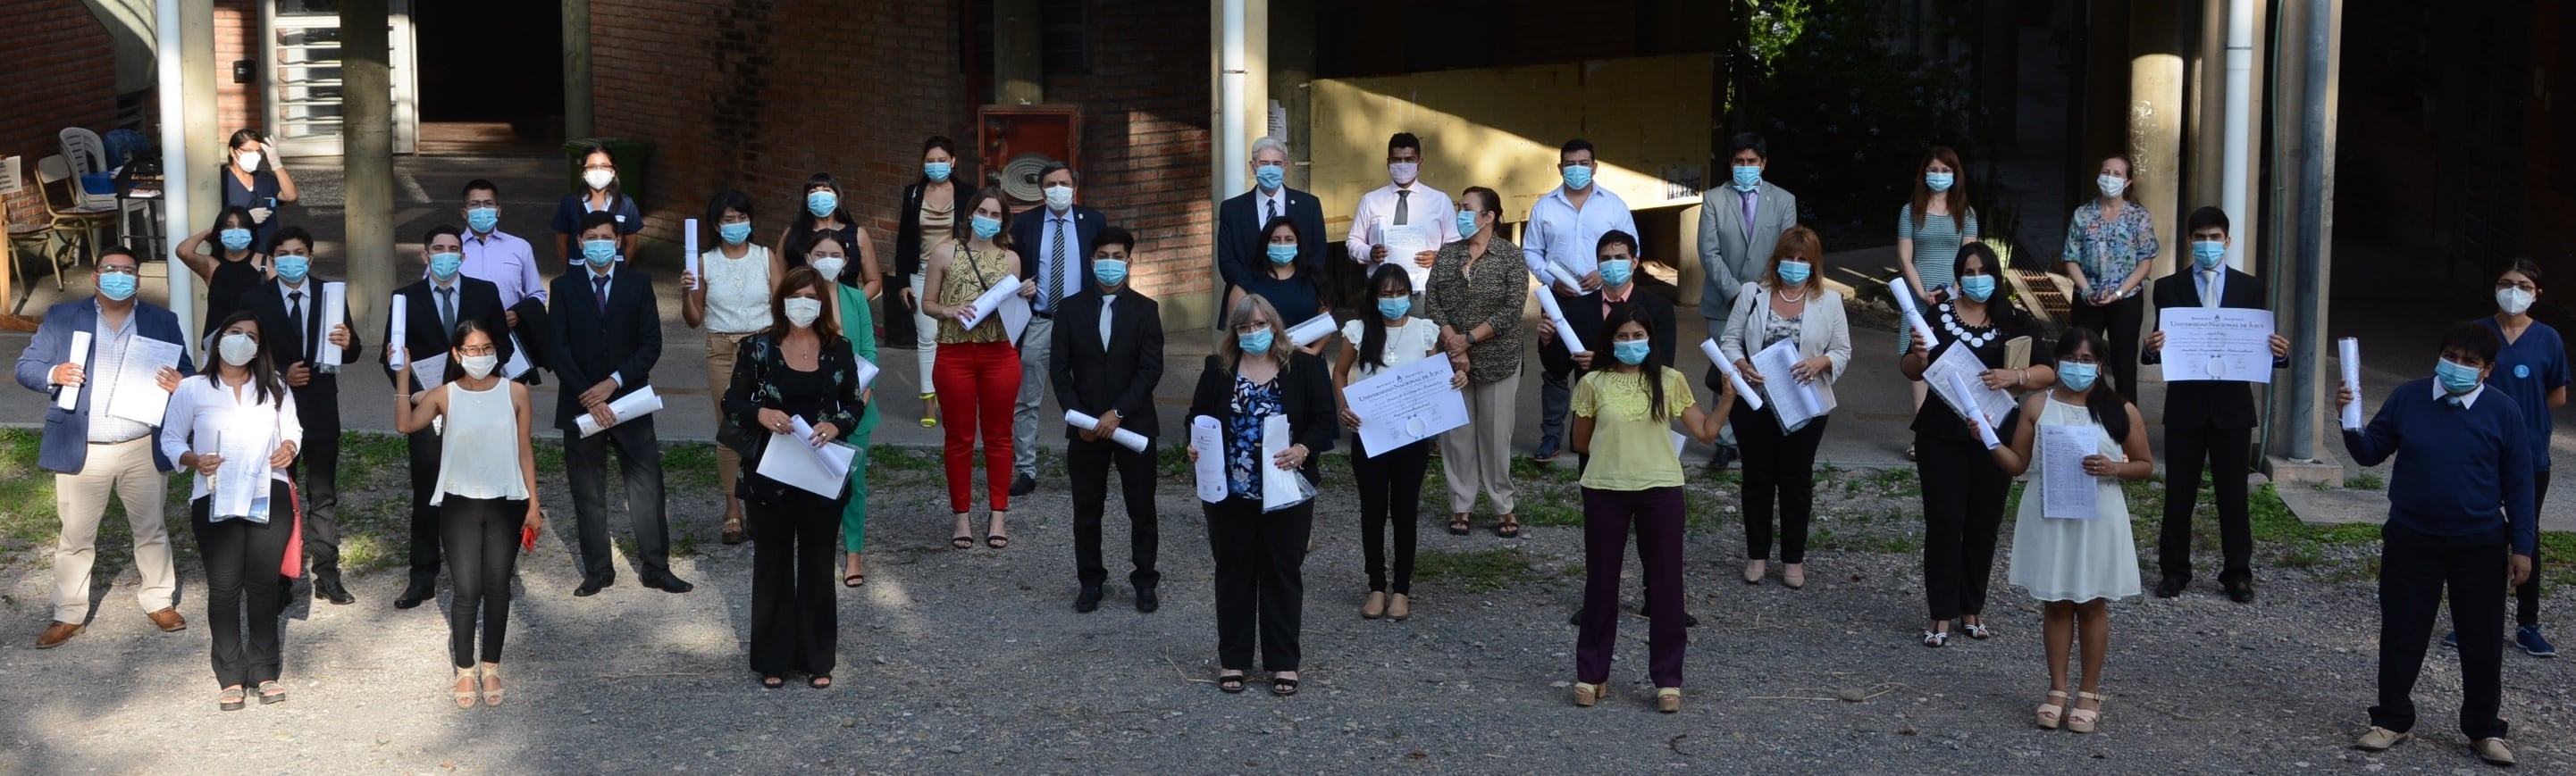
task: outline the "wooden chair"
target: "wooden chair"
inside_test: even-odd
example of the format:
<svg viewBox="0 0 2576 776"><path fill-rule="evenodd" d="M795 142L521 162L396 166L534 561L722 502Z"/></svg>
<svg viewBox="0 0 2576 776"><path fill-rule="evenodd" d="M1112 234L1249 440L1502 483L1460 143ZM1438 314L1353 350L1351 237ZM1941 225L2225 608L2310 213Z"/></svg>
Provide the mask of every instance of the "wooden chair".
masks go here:
<svg viewBox="0 0 2576 776"><path fill-rule="evenodd" d="M43 158L38 164L38 186L54 228L75 247L74 258L94 258L96 254L95 234L115 227L120 207L111 199L102 203L83 203L79 179L73 176L68 161L61 154Z"/></svg>
<svg viewBox="0 0 2576 776"><path fill-rule="evenodd" d="M0 272L0 303L8 304L10 312L20 311L34 290L26 286L21 254L42 257L50 266L59 291L64 288L63 270L72 260L68 242L54 225L40 194L31 187L20 186L17 191L0 194L0 221L6 224L7 239L0 243L0 261L7 264L6 272Z"/></svg>

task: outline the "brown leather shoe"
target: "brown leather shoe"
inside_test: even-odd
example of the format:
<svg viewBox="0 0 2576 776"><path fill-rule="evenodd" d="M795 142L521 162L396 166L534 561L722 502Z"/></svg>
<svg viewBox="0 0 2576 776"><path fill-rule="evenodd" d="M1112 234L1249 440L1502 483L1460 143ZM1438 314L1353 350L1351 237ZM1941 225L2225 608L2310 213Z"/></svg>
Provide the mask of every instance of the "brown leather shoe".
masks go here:
<svg viewBox="0 0 2576 776"><path fill-rule="evenodd" d="M79 624L55 621L36 639L35 646L39 649L48 649L58 646L81 632L85 628Z"/></svg>
<svg viewBox="0 0 2576 776"><path fill-rule="evenodd" d="M175 607L168 607L161 610L147 613L146 617L153 625L165 632L174 632L183 630L187 627L187 623Z"/></svg>

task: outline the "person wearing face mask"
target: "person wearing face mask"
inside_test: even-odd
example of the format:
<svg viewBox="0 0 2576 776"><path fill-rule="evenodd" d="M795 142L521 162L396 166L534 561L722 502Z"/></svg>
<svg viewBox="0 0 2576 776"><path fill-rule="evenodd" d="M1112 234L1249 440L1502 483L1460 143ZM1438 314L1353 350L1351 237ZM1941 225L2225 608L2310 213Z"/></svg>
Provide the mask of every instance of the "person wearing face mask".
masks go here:
<svg viewBox="0 0 2576 776"><path fill-rule="evenodd" d="M1265 226L1265 269L1239 278L1228 296L1228 304L1248 296L1260 296L1269 301L1290 327L1332 311L1322 272L1301 261L1310 233L1303 231L1291 218L1275 219ZM1318 354L1329 343L1330 337L1321 337L1299 349L1310 355Z"/></svg>
<svg viewBox="0 0 2576 776"><path fill-rule="evenodd" d="M2495 296L2499 313L2475 321L2495 331L2501 344L2487 387L2495 388L2521 410L2532 448L2534 513L2542 509L2550 480L2549 442L2554 426L2551 412L2567 403L2567 387L2573 379L2564 341L2552 327L2534 320L2530 312L2540 292L2541 269L2529 259L2516 259L2497 277ZM2540 586L2536 579L2527 579L2515 589L2514 645L2534 657L2555 657L2554 646L2542 635L2538 621ZM2458 633L2454 630L2444 638L2445 645L2457 647ZM2534 567L2540 563L2535 545Z"/></svg>
<svg viewBox="0 0 2576 776"><path fill-rule="evenodd" d="M1973 639L1984 640L1992 635L1982 618L2003 510L2010 492L2011 478L1985 450L1976 431L1947 401L1925 403L1913 422L1924 521L1923 576L1929 616L1920 640L1925 647L1941 647L1949 640L1954 619ZM1920 380L1935 359L1952 347L1966 347L1986 369L1975 378L1990 390L2035 391L2055 384L2054 358L2037 321L1999 295L1997 277L2002 265L1992 248L1981 243L1963 244L1952 265L1961 293L1932 307L1932 344L1928 349L1918 341L1899 361L1900 372L1909 380ZM2009 339L2032 336L2031 367L2003 369ZM1988 418L1992 427L2010 426L2009 418Z"/></svg>
<svg viewBox="0 0 2576 776"><path fill-rule="evenodd" d="M1344 246L1351 260L1364 269L1353 280L1365 279L1373 286L1375 268L1390 263L1406 268L1416 280L1412 305L1421 306L1421 292L1427 285L1428 271L1436 259L1438 247L1459 240L1460 234L1449 215L1455 212L1455 204L1449 195L1420 181L1422 145L1415 133L1400 132L1389 138L1386 157L1389 183L1361 196ZM1388 228L1403 227L1417 230L1427 237L1430 246L1409 256L1394 255L1385 244L1371 242L1373 237L1384 238L1372 228L1382 220Z"/></svg>
<svg viewBox="0 0 2576 776"><path fill-rule="evenodd" d="M2447 598L2457 634L2461 692L2460 726L2474 754L2492 765L2515 763L2501 717L2502 620L2507 590L2521 585L2533 575L2537 535L2533 452L2527 423L2511 396L2489 391L2502 346L2492 327L2462 322L2446 330L2431 377L2414 379L2392 389L2365 428L2342 431L2345 448L2362 467L2396 459L2387 489L2390 511L2384 528L2379 582L2378 703L2368 710L2370 727L2355 743L2363 751L2383 751L2409 740L2417 717L2411 695L2429 645L2435 617ZM2338 390L2337 411L2357 400L2349 386Z"/></svg>
<svg viewBox="0 0 2576 776"><path fill-rule="evenodd" d="M395 291L406 305L401 339L393 338L394 324L389 319L379 363L388 366L388 376L400 377L390 367L397 346L411 353L438 355L456 348L452 338L458 326L473 320L487 332L507 332L506 313L494 283L463 275L462 233L456 226L441 224L432 228L424 238L422 257L428 267L424 278ZM435 428L408 431L408 467L412 487L408 584L393 606L409 610L434 597L441 555L440 510L436 504L439 468L445 441ZM499 363L507 363L513 350L506 335L496 341Z"/></svg>
<svg viewBox="0 0 2576 776"><path fill-rule="evenodd" d="M157 440L162 454L193 473L190 522L207 575L207 615L212 633L212 657L222 711L244 708L246 688L255 687L262 705L286 701L286 689L281 683L280 614L286 604L276 583L296 521L293 489L287 474L305 433L297 418L297 405L261 346L262 330L255 313L245 310L227 316L216 331L217 355L199 374L183 380L171 396ZM217 486L219 471L225 487L247 488L251 493L233 493ZM244 460L231 460L223 453L235 451Z"/></svg>
<svg viewBox="0 0 2576 776"><path fill-rule="evenodd" d="M2052 687L2033 718L2038 728L2088 733L2096 731L2105 698L2098 691L2109 642L2109 601L2136 596L2140 591L2139 567L2122 483L2148 480L2154 471L2147 430L2137 407L2098 380L2100 359L2108 350L2097 333L2076 327L2063 334L2057 347L2059 384L2052 390L2034 393L2023 400L2017 418L1989 452L1996 464L2012 477L2030 473L2033 484L2044 480L2046 467L2063 465L2063 459L2042 459L2033 452L2041 428L2085 428L2094 452L2079 459L2083 473L2093 478L2094 514L2087 519L2047 514L2043 497L2026 491L2017 514L2007 581L2026 590L2044 606L2044 645ZM2080 640L2083 682L2069 705L2068 658Z"/></svg>
<svg viewBox="0 0 2576 776"><path fill-rule="evenodd" d="M251 248L264 251L279 225L278 210L282 204L298 202L299 196L296 185L276 149L260 131L243 127L232 133L227 143L229 154L217 177L222 184L222 207L243 209L248 216Z"/></svg>
<svg viewBox="0 0 2576 776"><path fill-rule="evenodd" d="M1297 471L1307 491L1319 481L1317 456L1329 450L1336 433L1334 391L1321 359L1292 348L1284 332L1291 324L1261 296L1238 296L1228 306L1219 351L1208 356L1194 390L1188 418L1214 418L1223 428L1227 496L1221 502L1203 503L1214 567L1214 605L1218 628L1219 690L1242 693L1255 656L1256 634L1263 669L1272 672L1271 692L1281 697L1298 693L1303 590L1302 567L1312 530L1314 499L1311 495L1288 506L1265 512L1266 470ZM1277 454L1263 455L1266 420L1284 415L1291 440ZM1190 446L1187 456L1195 464L1200 451Z"/></svg>
<svg viewBox="0 0 2576 776"><path fill-rule="evenodd" d="M1087 289L1062 302L1050 348L1049 373L1059 404L1100 421L1093 430L1067 426L1067 470L1073 495L1074 541L1079 589L1073 606L1078 613L1097 609L1108 574L1102 555L1102 524L1109 490L1109 472L1115 466L1129 523L1134 605L1139 612L1150 613L1159 609L1157 560L1159 547L1155 448L1150 442L1160 434L1153 393L1163 374L1163 329L1156 300L1131 286L1135 239L1127 230L1115 226L1102 229L1094 243ZM1131 451L1111 439L1121 429L1148 438L1145 451Z"/></svg>
<svg viewBox="0 0 2576 776"><path fill-rule="evenodd" d="M1487 187L1473 186L1462 190L1456 220L1463 238L1440 249L1425 297L1428 315L1441 327L1441 347L1455 368L1469 372L1469 385L1464 389L1469 425L1443 433L1440 456L1449 493L1448 533L1462 536L1470 533L1470 516L1480 493L1490 498L1497 517L1497 535L1518 536L1511 466L1511 437L1518 411L1515 396L1522 367L1521 312L1530 295L1528 275L1521 248L1500 236L1500 195Z"/></svg>
<svg viewBox="0 0 2576 776"><path fill-rule="evenodd" d="M873 432L880 423L871 388L862 387L861 398L866 408L857 412L857 425L844 439L855 449L846 499L839 516L845 555L842 585L857 588L865 583L863 557L869 496L867 471ZM835 322L859 360L879 365L879 349L871 307L864 291L846 282L829 283L833 293L822 296L823 316ZM851 276L835 271L846 268L853 255L830 231L809 232L796 247L812 261L810 267L824 278Z"/></svg>
<svg viewBox="0 0 2576 776"><path fill-rule="evenodd" d="M2072 307L2072 325L2102 332L2111 349L2107 361L2113 389L2125 396L2135 396L2143 300L2137 297L2161 251L2151 213L2135 200L2131 160L2117 153L2102 160L2095 181L2100 196L2077 207L2071 219L2062 252L2064 274L2073 279L2078 293Z"/></svg>
<svg viewBox="0 0 2576 776"><path fill-rule="evenodd" d="M255 241L255 224L247 209L229 206L221 211L213 227L174 244L173 256L207 284L205 327L200 330L200 337L210 343L217 323L240 309L239 300L262 283L273 272L266 244Z"/></svg>
<svg viewBox="0 0 2576 776"><path fill-rule="evenodd" d="M500 209L496 183L477 178L463 185L460 214L467 225L463 243L462 275L494 283L505 311L504 317L518 345L526 347L526 358L531 368L517 378L534 386L542 383L540 370L549 368L558 356L548 352L547 290L529 242L499 229Z"/></svg>
<svg viewBox="0 0 2576 776"><path fill-rule="evenodd" d="M183 347L176 367L158 369L156 385L136 385L120 378L126 356L137 338L179 345L187 337L173 312L137 299L139 258L123 245L103 248L96 261L97 289L93 299L68 301L50 307L18 359L15 374L20 386L48 395L37 464L54 474L54 507L61 525L53 558L53 619L34 643L39 650L56 647L83 631L91 613L91 577L98 527L112 495L121 503L132 530L134 569L141 578L136 597L148 620L163 632L187 627L175 606L176 580L163 517L167 475L174 467L152 440L156 427L108 413L118 391L174 390L193 363ZM73 353L73 332L91 333L89 351ZM65 391L74 393L70 409L60 403Z"/></svg>
<svg viewBox="0 0 2576 776"><path fill-rule="evenodd" d="M968 180L954 175L956 159L953 141L943 136L932 136L923 143L922 178L904 188L895 247L895 288L901 312L890 311L885 318L887 345L900 348L908 344L915 350L920 386L921 413L918 422L924 428L935 428L939 419L938 399L927 376L936 374L938 320L923 312L922 302L926 297L924 268L931 254L956 231L956 204L973 198L976 190Z"/></svg>
<svg viewBox="0 0 2576 776"><path fill-rule="evenodd" d="M1704 275L1699 305L1711 339L1724 339L1730 311L1737 307L1737 296L1745 284L1764 282L1770 260L1782 235L1799 222L1795 195L1765 179L1768 163L1767 141L1757 133L1737 133L1728 143L1729 185L1705 192L1698 228L1699 258ZM1720 469L1736 457L1736 438L1732 427L1722 436L1708 466ZM1728 381L1713 364L1704 375L1703 383L1713 388Z"/></svg>
<svg viewBox="0 0 2576 776"><path fill-rule="evenodd" d="M1956 284L1946 257L1954 257L1960 244L1979 239L1980 229L1964 178L1964 167L1956 153L1945 145L1929 148L1918 167L1911 200L1900 208L1897 245L1899 265L1911 291L1922 306L1938 302L1937 292L1955 295L1955 290L1935 292ZM1900 316L1896 325L1901 354L1914 336L1909 319ZM1921 381L1911 382L1913 407L1919 410L1928 395L1928 387ZM1908 447L1907 458L1912 461L1916 451Z"/></svg>
<svg viewBox="0 0 2576 776"><path fill-rule="evenodd" d="M2252 547L2248 486L2254 430L2260 422L2251 382L2210 380L2187 371L2202 365L2168 364L2165 369L2166 498L2158 544L2161 578L2154 591L2159 598L2177 597L2191 580L2192 524L2205 462L2214 494L2225 564L2219 578L2229 598L2243 604L2253 600ZM2268 298L2261 279L2226 266L2224 259L2230 241L2228 216L2215 207L2203 207L2192 213L2185 223L2192 251L2191 265L2155 282L2152 295L2160 320L2166 310L2205 308L2265 309ZM2146 364L2161 364L2162 330L2147 334L2140 360ZM2286 368L2290 342L2277 333L2269 337L2274 369Z"/></svg>
<svg viewBox="0 0 2576 776"><path fill-rule="evenodd" d="M1410 584L1415 564L1420 493L1434 440L1426 438L1389 450L1368 451L1356 433L1364 421L1350 410L1347 394L1350 385L1439 353L1439 326L1428 318L1415 316L1410 272L1401 264L1379 263L1370 282L1376 313L1345 324L1340 335L1351 345L1340 350L1333 366L1340 423L1354 430L1354 448L1349 458L1358 485L1364 531L1364 560L1369 586L1360 614L1367 619L1411 617ZM1395 529L1392 586L1388 578L1385 534L1391 520ZM1462 390L1468 383L1467 371L1452 367L1450 387Z"/></svg>
<svg viewBox="0 0 2576 776"><path fill-rule="evenodd" d="M583 259L580 235L587 230L585 223L588 213L605 213L611 216L615 243L614 256L631 256L634 236L644 227L639 206L623 191L612 155L604 145L592 145L583 152L581 182L578 190L565 196L560 202L551 222L557 237L558 253L568 264L579 265Z"/></svg>
<svg viewBox="0 0 2576 776"><path fill-rule="evenodd" d="M1011 416L1023 370L1000 313L985 314L971 328L966 324L979 316L973 303L1020 267L1007 227L1010 215L999 191L987 188L960 202L959 210L968 215L932 254L925 268L928 286L938 293L922 300L923 311L939 319L939 343L944 354L932 379L938 393L945 398L943 461L955 525L951 543L958 550L973 547L970 516L974 449L980 436L990 517L985 544L999 550L1011 543L1006 531L1009 506L1009 471L1013 460ZM1039 289L1032 282L1020 286L1020 298L1030 298Z"/></svg>
<svg viewBox="0 0 2576 776"><path fill-rule="evenodd" d="M809 266L808 257L795 249L804 243L804 236L817 232L829 232L837 238L839 244L854 250L852 260L844 262L840 273L828 279L861 288L868 300L878 299L883 289L884 273L874 251L872 235L852 214L837 177L827 172L816 172L808 178L802 204L777 240L784 265L789 268Z"/></svg>
<svg viewBox="0 0 2576 776"><path fill-rule="evenodd" d="M1793 590L1805 587L1807 578L1803 565L1813 504L1816 453L1837 400L1833 384L1847 371L1852 344L1840 295L1823 284L1824 254L1818 234L1805 227L1793 227L1779 238L1764 276L1741 287L1718 346L1752 388L1764 391L1787 388L1792 382L1814 388L1824 412L1795 428L1784 427L1775 403L1742 415L1735 427L1743 449L1743 514L1748 562L1742 576L1747 584L1761 583L1773 538L1772 516L1775 503L1778 508L1782 584ZM1793 343L1799 357L1788 374L1766 374L1754 366L1753 356L1784 341Z"/></svg>
<svg viewBox="0 0 2576 776"><path fill-rule="evenodd" d="M691 329L705 329L704 365L709 385L719 385L733 374L735 352L743 339L769 326L770 301L779 280L788 271L780 253L751 241L753 206L747 194L730 189L718 192L709 202L701 244L714 246L699 255L700 275L682 274L683 320ZM731 427L718 421L717 467L725 506L720 537L724 544L740 544L747 540L742 503L735 495L741 461L726 437ZM828 268L836 278L847 261L835 258ZM722 396L712 396L720 413Z"/></svg>
<svg viewBox="0 0 2576 776"><path fill-rule="evenodd" d="M456 673L450 695L459 708L502 705L506 697L499 666L505 640L517 555L544 531L545 516L538 501L532 438L537 429L528 387L501 379L496 371L505 358L506 339L486 320L467 319L454 326L442 384L414 392L409 369L395 374L395 424L401 433L440 433L446 442L430 467L432 506L441 510L439 530L454 591L448 611L450 656Z"/></svg>
<svg viewBox="0 0 2576 776"><path fill-rule="evenodd" d="M1099 211L1073 202L1080 175L1061 161L1047 163L1038 175L1044 197L1044 209L1014 220L1011 244L1028 248L1019 253L1019 277L1038 289L1031 299L1033 314L1018 343L1023 375L1016 400L1013 427L1015 460L1012 496L1024 496L1035 490L1036 439L1048 376L1054 321L1064 301L1090 287L1091 259L1106 220Z"/></svg>
<svg viewBox="0 0 2576 776"><path fill-rule="evenodd" d="M1253 189L1223 201L1217 213L1217 268L1228 289L1241 286L1247 278L1261 274L1273 263L1264 259L1271 254L1270 225L1278 219L1289 219L1299 234L1313 237L1300 243L1291 259L1319 278L1328 270L1323 257L1323 236L1326 232L1319 199L1310 193L1285 186L1290 163L1289 146L1279 138L1265 136L1255 140L1250 147Z"/></svg>
<svg viewBox="0 0 2576 776"><path fill-rule="evenodd" d="M354 336L354 323L344 302L342 319L325 322L320 280L311 275L313 238L301 227L285 226L274 237L275 278L243 296L242 307L255 316L266 361L274 366L297 410L298 420L306 432L291 468L298 473L292 480L302 489L303 546L311 559L313 595L340 606L355 602L340 576L337 471L338 442L341 426L337 374L344 365L357 363L364 349ZM320 363L321 348L326 343L342 348L338 363Z"/></svg>
<svg viewBox="0 0 2576 776"><path fill-rule="evenodd" d="M1595 250L1602 235L1614 231L1635 235L1638 231L1628 205L1614 192L1595 184L1598 167L1592 143L1576 138L1562 145L1558 164L1562 185L1541 196L1532 208L1523 241L1524 259L1531 272L1550 286L1560 309L1598 306L1597 295L1606 282L1597 268ZM1533 458L1543 464L1554 460L1562 451L1570 398L1569 378L1577 368L1564 345L1542 340L1541 436Z"/></svg>
<svg viewBox="0 0 2576 776"><path fill-rule="evenodd" d="M577 561L584 580L575 590L575 596L590 597L616 581L607 522L606 468L612 447L618 459L644 587L672 593L687 593L694 586L671 573L661 460L653 414L621 420L609 409L613 400L645 388L662 349L658 303L650 277L639 268L617 264L618 225L607 212L585 215L580 232L584 268L555 278L552 298L563 303L551 317L556 350L567 356L554 368L560 380L554 426L564 432L566 476L576 511L581 553ZM584 438L576 418L588 414L603 430Z"/></svg>
<svg viewBox="0 0 2576 776"><path fill-rule="evenodd" d="M756 474L758 461L778 445L804 444L819 448L849 436L859 423L866 397L857 377L857 350L840 332L838 317L824 315L827 297L839 297L838 284L810 267L788 270L772 300L769 326L742 342L723 397L724 417L735 429L732 442L756 473L742 479L739 491L750 507L755 546L748 652L750 665L765 688L779 688L789 672L807 674L810 688L829 688L836 663L837 599L832 589L834 540L850 490L827 497ZM806 421L812 434L801 438L793 423ZM830 241L829 231L815 235Z"/></svg>
<svg viewBox="0 0 2576 776"><path fill-rule="evenodd" d="M1635 269L1637 252L1635 237L1615 229L1601 237L1597 253L1599 270L1604 282L1598 306L1587 304L1563 308L1576 332L1597 331L1617 308L1634 305L1641 308L1642 319L1649 322L1649 344L1654 356L1666 364L1672 364L1679 346L1674 304L1656 295L1637 293ZM1613 365L1612 357L1602 345L1586 342L1588 350L1568 354L1577 369L1573 377L1579 381L1584 374ZM1556 336L1552 320L1532 329L1544 353ZM1641 596L1646 603L1636 612L1639 617L1652 617L1652 594ZM1591 456L1578 453L1578 471L1589 467ZM1686 611L1683 617L1686 627L1696 627L1698 619ZM1569 620L1569 624L1581 625L1582 614L1579 609ZM1641 562L1647 549L1640 544Z"/></svg>

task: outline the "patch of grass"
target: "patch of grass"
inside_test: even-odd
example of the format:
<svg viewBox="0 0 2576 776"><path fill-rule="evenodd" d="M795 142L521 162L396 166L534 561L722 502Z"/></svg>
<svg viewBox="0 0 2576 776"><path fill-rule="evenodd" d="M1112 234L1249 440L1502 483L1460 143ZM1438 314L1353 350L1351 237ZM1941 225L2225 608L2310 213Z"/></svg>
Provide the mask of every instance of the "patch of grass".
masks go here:
<svg viewBox="0 0 2576 776"><path fill-rule="evenodd" d="M1901 468L1880 469L1868 476L1870 483L1880 495L1894 497L1919 499L1921 495L1921 486L1916 472L1911 469Z"/></svg>
<svg viewBox="0 0 2576 776"><path fill-rule="evenodd" d="M7 463L0 467L0 504L10 505L0 511L0 552L14 553L50 543L59 530L55 507L54 474L35 465L41 441L41 431L6 429L0 432L0 459Z"/></svg>
<svg viewBox="0 0 2576 776"><path fill-rule="evenodd" d="M888 445L874 445L868 454L871 473L881 470L920 473L936 473L942 470L943 464L940 451ZM1167 467L1165 474L1187 474L1185 460L1180 471L1174 472Z"/></svg>
<svg viewBox="0 0 2576 776"><path fill-rule="evenodd" d="M1528 556L1517 546L1477 551L1420 553L1416 561L1416 575L1419 580L1450 585L1472 593L1491 592L1519 582L1531 580L1537 576L1530 567Z"/></svg>
<svg viewBox="0 0 2576 776"><path fill-rule="evenodd" d="M2386 489L2386 483L2382 476L2376 472L2364 470L2346 479L2345 487L2349 489L2378 491Z"/></svg>
<svg viewBox="0 0 2576 776"><path fill-rule="evenodd" d="M1541 496L1533 498L1539 494L1519 493L1519 501L1516 505L1516 516L1524 525L1551 527L1580 527L1584 519L1579 502L1570 498Z"/></svg>

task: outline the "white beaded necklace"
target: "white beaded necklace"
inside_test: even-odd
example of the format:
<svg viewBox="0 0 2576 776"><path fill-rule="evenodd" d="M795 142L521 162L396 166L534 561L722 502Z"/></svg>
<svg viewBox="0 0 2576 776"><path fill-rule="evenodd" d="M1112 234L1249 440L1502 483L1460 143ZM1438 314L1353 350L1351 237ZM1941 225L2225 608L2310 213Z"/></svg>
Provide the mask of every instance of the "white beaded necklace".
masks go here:
<svg viewBox="0 0 2576 776"><path fill-rule="evenodd" d="M1989 307L1987 325L1982 335L1976 334L1958 320L1958 314L1951 302L1943 302L1940 306L1943 327L1951 334L1953 339L1973 349L1981 347L1990 342L2000 334L1999 327L1995 326L1992 311Z"/></svg>

